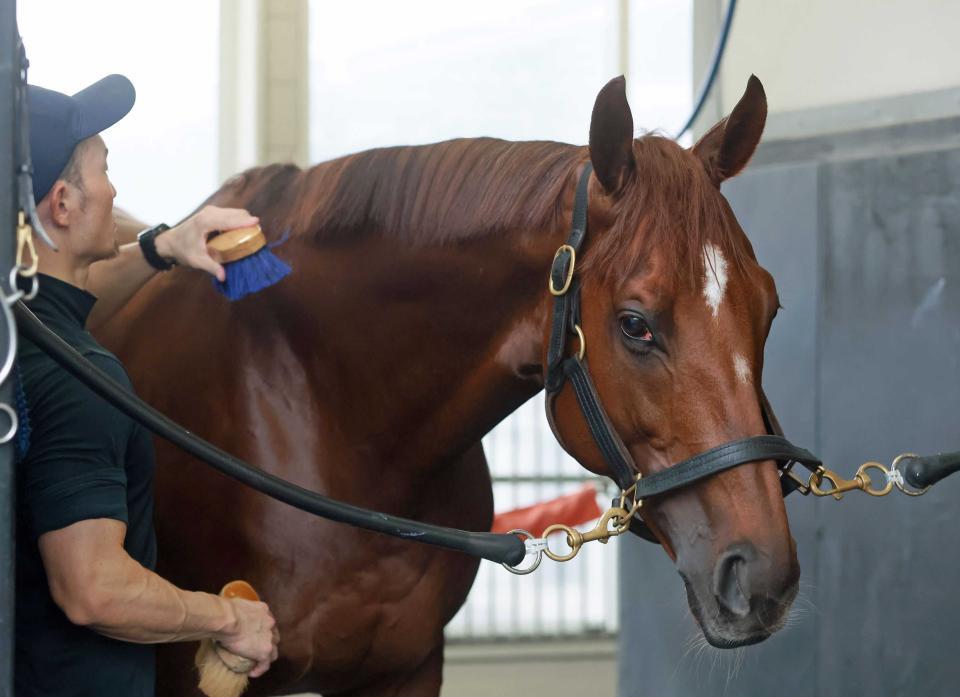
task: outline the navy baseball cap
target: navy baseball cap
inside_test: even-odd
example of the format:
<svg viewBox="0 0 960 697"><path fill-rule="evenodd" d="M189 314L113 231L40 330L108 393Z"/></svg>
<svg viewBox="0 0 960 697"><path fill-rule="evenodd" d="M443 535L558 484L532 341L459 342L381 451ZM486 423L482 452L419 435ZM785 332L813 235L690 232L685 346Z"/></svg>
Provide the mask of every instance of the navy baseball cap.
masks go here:
<svg viewBox="0 0 960 697"><path fill-rule="evenodd" d="M115 124L129 112L135 101L135 90L129 79L119 73L105 77L72 96L32 85L28 86L31 155L33 167L33 188L35 201L43 199L63 172L77 144Z"/></svg>

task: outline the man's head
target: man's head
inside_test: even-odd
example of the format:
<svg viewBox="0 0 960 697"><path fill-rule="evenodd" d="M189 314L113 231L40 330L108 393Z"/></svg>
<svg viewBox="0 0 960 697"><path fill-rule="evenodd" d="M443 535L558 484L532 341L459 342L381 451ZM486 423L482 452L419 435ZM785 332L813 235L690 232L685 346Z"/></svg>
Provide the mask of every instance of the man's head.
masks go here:
<svg viewBox="0 0 960 697"><path fill-rule="evenodd" d="M29 87L29 103L34 192L42 222L64 254L56 254L57 263L88 265L94 261L111 256L116 252L115 225L112 212L115 191L107 175L107 149L99 133L120 120L133 106L135 94L132 84L123 76L112 74L72 96L34 86Z"/></svg>
<svg viewBox="0 0 960 697"><path fill-rule="evenodd" d="M79 142L67 164L37 208L45 227L61 248L83 265L115 255L117 250L116 227L113 215L113 202L116 192L107 175L107 149L103 140L98 134Z"/></svg>

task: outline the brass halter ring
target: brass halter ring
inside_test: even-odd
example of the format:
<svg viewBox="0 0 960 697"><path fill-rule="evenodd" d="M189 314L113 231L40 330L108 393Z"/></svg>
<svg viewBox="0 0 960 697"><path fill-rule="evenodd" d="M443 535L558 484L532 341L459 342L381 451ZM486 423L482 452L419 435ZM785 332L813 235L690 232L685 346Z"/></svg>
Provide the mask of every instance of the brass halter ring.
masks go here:
<svg viewBox="0 0 960 697"><path fill-rule="evenodd" d="M584 334L581 328L578 324L575 324L573 328L578 337L579 341L578 359L582 361L585 355L586 347L586 342Z"/></svg>

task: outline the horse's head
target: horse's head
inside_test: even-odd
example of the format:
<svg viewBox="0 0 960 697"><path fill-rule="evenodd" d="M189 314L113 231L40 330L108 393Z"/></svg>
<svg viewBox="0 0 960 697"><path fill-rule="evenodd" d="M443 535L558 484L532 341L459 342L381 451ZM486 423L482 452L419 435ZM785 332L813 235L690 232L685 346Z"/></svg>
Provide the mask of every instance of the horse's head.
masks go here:
<svg viewBox="0 0 960 697"><path fill-rule="evenodd" d="M750 245L718 187L744 167L757 146L766 118L766 100L760 81L751 77L744 95L731 114L688 150L663 137L648 136L635 140L622 77L609 83L597 97L590 130L590 156L595 172L589 188L589 231L578 270L582 279L582 321L589 372L612 425L646 476L722 443L767 432L760 403L764 344L779 303L773 279L757 262ZM798 587L799 570L774 461L746 463L644 503L641 514L674 561L685 583L692 610L710 643L723 648L759 642L781 627ZM550 404L552 422L566 449L590 469L609 475L570 388L561 390Z"/></svg>

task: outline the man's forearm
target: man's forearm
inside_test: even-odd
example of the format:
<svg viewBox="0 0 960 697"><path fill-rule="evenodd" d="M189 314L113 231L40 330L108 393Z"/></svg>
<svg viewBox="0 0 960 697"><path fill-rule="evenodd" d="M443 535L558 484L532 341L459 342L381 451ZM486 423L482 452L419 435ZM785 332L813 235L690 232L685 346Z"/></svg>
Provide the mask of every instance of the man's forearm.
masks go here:
<svg viewBox="0 0 960 697"><path fill-rule="evenodd" d="M276 657L279 637L275 620L266 604L237 598L227 599L207 593L183 591L134 560L123 548L127 528L124 522L107 518L82 520L62 528L44 533L37 539L53 600L70 621L116 639L139 643L155 643L214 638L230 652L258 662L250 677L261 675Z"/></svg>
<svg viewBox="0 0 960 697"><path fill-rule="evenodd" d="M196 640L210 637L218 639L228 636L236 630L237 618L230 602L213 594L185 591L129 558L121 568L97 578L98 589L93 593L85 624L97 632L115 639L139 643L159 643Z"/></svg>

